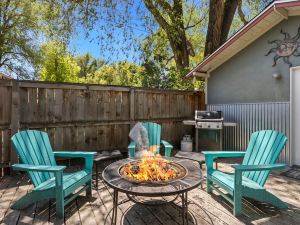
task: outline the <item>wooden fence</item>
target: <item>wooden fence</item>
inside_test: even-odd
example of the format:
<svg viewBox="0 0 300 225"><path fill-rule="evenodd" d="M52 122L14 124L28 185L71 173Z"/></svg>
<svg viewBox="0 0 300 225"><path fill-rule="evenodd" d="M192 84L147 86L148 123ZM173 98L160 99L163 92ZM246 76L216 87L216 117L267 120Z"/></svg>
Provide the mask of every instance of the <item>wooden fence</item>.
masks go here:
<svg viewBox="0 0 300 225"><path fill-rule="evenodd" d="M177 146L183 134L192 134L195 130L190 126L184 126L181 120L193 118L195 109L204 109L204 94L199 92L167 90L112 86L88 85L8 80L1 80L0 85L0 156L1 162L15 162L17 158L10 145L10 137L19 130L28 129L37 129L44 130L49 134L54 150L86 150L121 149L125 150L129 142L128 135L131 126L138 121L154 121L162 124L162 137Z"/></svg>

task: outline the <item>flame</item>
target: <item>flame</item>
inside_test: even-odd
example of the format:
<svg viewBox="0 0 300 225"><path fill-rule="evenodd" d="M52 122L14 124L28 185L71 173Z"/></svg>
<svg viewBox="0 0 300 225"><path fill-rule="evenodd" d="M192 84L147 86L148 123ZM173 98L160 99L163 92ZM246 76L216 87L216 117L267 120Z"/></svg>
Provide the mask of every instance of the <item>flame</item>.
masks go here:
<svg viewBox="0 0 300 225"><path fill-rule="evenodd" d="M156 157L143 157L139 163L135 165L128 163L125 165L123 170L124 174L130 178L140 181L164 181L168 180L177 176L177 171L171 166L170 165L168 160L164 159L159 155L154 156Z"/></svg>

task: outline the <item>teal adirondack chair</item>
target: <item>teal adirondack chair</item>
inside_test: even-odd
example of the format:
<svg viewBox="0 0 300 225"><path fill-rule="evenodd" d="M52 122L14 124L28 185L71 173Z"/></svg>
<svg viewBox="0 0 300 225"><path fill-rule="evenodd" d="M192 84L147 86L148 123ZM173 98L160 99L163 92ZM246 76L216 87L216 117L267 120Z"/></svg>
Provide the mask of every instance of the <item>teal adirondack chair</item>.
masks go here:
<svg viewBox="0 0 300 225"><path fill-rule="evenodd" d="M269 130L263 130L252 133L249 144L245 152L227 151L204 151L207 167L207 192L210 193L215 190L234 206L233 210L235 217L242 213L242 197L248 197L260 201L269 203L279 208L287 208L287 205L277 197L266 190L264 186L271 170L281 169L285 168L285 164L277 164L276 162L287 141L287 137L283 134L277 131ZM234 173L230 174L222 172L213 168L213 160L219 157L244 157L241 165L233 165ZM220 189L221 188L231 195L229 196L224 194Z"/></svg>
<svg viewBox="0 0 300 225"><path fill-rule="evenodd" d="M23 164L15 164L11 167L15 170L27 171L34 187L32 191L24 196L13 204L11 208L19 210L23 209L35 202L46 199L56 199L56 213L58 217L63 218L64 216L64 206L70 202L82 192L86 191L87 196L91 195L91 189L92 169L94 152L53 152L47 133L34 130L20 131L11 138L13 146ZM85 169L72 173L63 173L65 166L57 166L54 156L72 158L76 158L80 157L85 159ZM81 187L81 189L74 194L74 191Z"/></svg>
<svg viewBox="0 0 300 225"><path fill-rule="evenodd" d="M161 139L161 127L159 124L150 122L145 122L147 123L143 123L143 125L147 130L149 141L149 145L152 146L160 146L161 143L164 147L165 151L165 156L170 156L173 146L166 141L162 140ZM130 157L134 157L135 155L135 146L136 146L135 142L131 142L128 147L129 155ZM158 148L156 152L156 154L159 154L160 152L160 148Z"/></svg>

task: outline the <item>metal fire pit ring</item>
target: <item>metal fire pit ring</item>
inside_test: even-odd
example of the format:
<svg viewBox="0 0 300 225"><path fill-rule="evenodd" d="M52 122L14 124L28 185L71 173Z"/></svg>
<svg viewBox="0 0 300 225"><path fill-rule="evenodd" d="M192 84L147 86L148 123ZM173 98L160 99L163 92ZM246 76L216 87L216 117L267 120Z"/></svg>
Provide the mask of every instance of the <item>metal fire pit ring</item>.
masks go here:
<svg viewBox="0 0 300 225"><path fill-rule="evenodd" d="M177 176L174 178L170 178L169 180L163 181L140 181L133 178L127 177L129 176L124 175L124 168L126 164L131 164L131 166L134 166L140 163L141 163L142 160L141 159L137 159L125 164L121 165L118 170L121 176L125 179L132 183L141 184L142 184L161 185L169 183L171 183L176 180L184 178L187 174L187 169L186 171L185 167L178 163L171 161L169 161L169 163L176 171L177 169ZM163 158L166 159L166 157Z"/></svg>
<svg viewBox="0 0 300 225"><path fill-rule="evenodd" d="M187 224L187 214L188 210L187 195L188 191L192 190L200 185L203 179L201 171L197 164L193 163L193 161L188 159L184 159L169 157L163 157L166 159L179 164L185 168L187 172L185 176L179 179L172 180L171 182L163 183L140 183L132 182L120 175L119 171L120 167L129 162L135 161L135 159L126 159L115 162L111 164L105 168L102 174L103 179L106 184L114 190L113 203L113 207L112 224L116 224L117 213L118 199L118 192L126 193L128 197L129 195L129 199L135 202L130 196L158 197L175 196L181 196L182 204L182 212L183 224Z"/></svg>

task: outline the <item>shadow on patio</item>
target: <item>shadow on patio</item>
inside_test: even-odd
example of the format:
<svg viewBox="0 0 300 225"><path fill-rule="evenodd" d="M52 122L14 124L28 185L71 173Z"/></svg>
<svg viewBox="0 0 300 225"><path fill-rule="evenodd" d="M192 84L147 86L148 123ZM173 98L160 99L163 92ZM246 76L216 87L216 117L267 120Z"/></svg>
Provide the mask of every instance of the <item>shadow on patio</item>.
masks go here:
<svg viewBox="0 0 300 225"><path fill-rule="evenodd" d="M89 224L87 225L97 224L102 225L111 223L112 209L112 190L106 186L101 179L98 190L93 189L92 197L88 199L83 196L79 197L68 205L65 210L65 220L56 219L55 210L55 203L46 201L35 204L24 210L19 211L9 209L10 205L16 200L22 196L32 188L26 176L24 174L13 177L6 176L1 179L0 188L0 218L3 224ZM245 200L243 202L244 215L236 219L232 214L232 206L222 198L216 194L210 195L200 188L200 187L190 192L188 197L189 201L189 224L297 224L300 220L300 194L299 181L284 177L277 174L273 174L268 181L266 185L269 190L277 195L283 200L289 204L289 210L279 210L268 204ZM118 209L118 213L117 224L131 225L182 224L181 208L181 204L180 200L176 200L174 204L153 207L138 205L128 201L120 205ZM218 166L225 171L230 171L230 162L226 161L221 161ZM126 200L126 194L120 194L119 201L121 202Z"/></svg>

